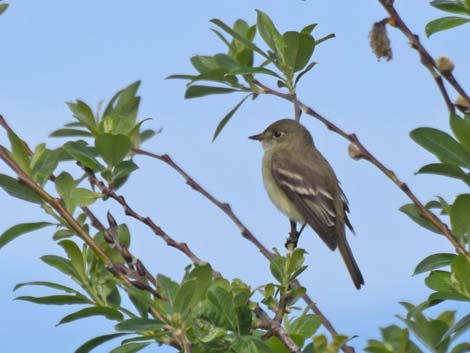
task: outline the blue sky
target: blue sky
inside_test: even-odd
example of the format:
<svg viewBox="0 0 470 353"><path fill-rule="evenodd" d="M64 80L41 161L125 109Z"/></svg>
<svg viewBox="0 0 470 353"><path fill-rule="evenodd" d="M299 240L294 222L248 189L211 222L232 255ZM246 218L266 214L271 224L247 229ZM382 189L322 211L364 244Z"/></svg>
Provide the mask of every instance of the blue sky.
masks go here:
<svg viewBox="0 0 470 353"><path fill-rule="evenodd" d="M433 161L433 157L412 142L407 133L415 127L430 126L448 130L446 108L432 79L400 33L390 31L395 58L390 63L378 62L369 49L368 33L372 23L386 16L377 1L334 2L326 1L235 1L161 2L89 1L49 1L15 1L0 19L0 111L19 134L34 145L46 139L49 132L72 119L64 102L80 98L94 105L135 80L142 79L141 118L153 117L148 126L164 130L145 147L159 153L168 153L217 197L230 203L239 216L267 247L282 248L288 229L288 222L270 203L263 189L260 168L262 152L260 146L247 138L277 119L292 116L292 106L274 97L262 97L245 105L213 144L210 139L218 120L241 99L232 95L184 101L184 82L163 79L173 73L192 73L189 57L195 54L212 54L225 49L209 30L211 18L217 17L228 23L242 17L253 24L257 8L270 15L281 30L299 29L313 22L318 23L317 36L335 32L337 38L319 46L314 55L318 64L299 87L299 98L349 132L356 132L365 145L382 161L404 179L422 200L426 201L439 194L452 201L456 194L465 190L459 182L432 176L415 176L414 172L422 165ZM396 321L394 314L400 312L399 301L421 302L429 292L419 278L410 277L420 258L435 252L453 251L445 239L416 226L397 210L408 200L395 186L370 164L348 158L346 142L309 117L302 121L311 131L318 147L331 162L350 201L352 222L358 234L349 241L367 282L362 291L355 290L337 253L331 253L310 229L304 233L300 245L308 250L307 263L311 266L300 278L314 299L340 332L360 336L352 342L360 350L368 338L378 337L378 328ZM194 251L229 278L239 277L256 287L270 279L268 264L256 249L243 239L228 218L187 186L175 172L159 162L138 157L139 170L122 191L142 214L149 215L177 240L188 242ZM16 283L33 280L68 281L38 261L41 254L61 253L47 229L18 240L0 251L0 266L3 270L0 292L1 353L42 352L71 352L86 339L113 331L108 321L96 319L55 327L62 316L73 311L71 307L47 307L15 301L11 290ZM166 246L141 225L125 218L120 209L109 203L96 208L102 214L110 208L121 222L127 222L133 233L133 249L153 271L180 278L188 261L173 249ZM462 43L468 39L468 27L461 27L423 41L432 54L450 56L456 62L456 77L469 78L468 52ZM0 206L0 231L22 221L38 221L46 219L38 209L2 195ZM423 29L426 22L441 15L424 1L396 1L396 5L409 25L424 39ZM110 344L95 352L108 352L114 345ZM60 140L49 140L51 146L59 146ZM454 310L458 306L450 303L446 307ZM158 352L173 351L163 347Z"/></svg>

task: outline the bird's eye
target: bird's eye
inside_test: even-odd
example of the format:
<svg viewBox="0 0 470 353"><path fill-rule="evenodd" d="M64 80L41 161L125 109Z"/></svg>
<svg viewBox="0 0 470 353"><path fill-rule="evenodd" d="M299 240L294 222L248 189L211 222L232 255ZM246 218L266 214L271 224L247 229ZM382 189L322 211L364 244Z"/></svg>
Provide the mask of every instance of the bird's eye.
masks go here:
<svg viewBox="0 0 470 353"><path fill-rule="evenodd" d="M273 135L275 138L279 138L285 134L281 131L275 131Z"/></svg>

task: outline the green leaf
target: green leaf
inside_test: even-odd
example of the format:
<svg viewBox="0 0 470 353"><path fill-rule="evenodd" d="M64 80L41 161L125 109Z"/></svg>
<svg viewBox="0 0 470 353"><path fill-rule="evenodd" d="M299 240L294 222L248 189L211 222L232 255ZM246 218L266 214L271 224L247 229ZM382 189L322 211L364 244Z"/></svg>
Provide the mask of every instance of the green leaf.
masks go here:
<svg viewBox="0 0 470 353"><path fill-rule="evenodd" d="M170 313L170 309L174 306L174 304L178 291L179 287L178 283L177 283L169 278L161 274L157 274L157 282L162 291L162 295L168 300L161 303L166 307L166 311Z"/></svg>
<svg viewBox="0 0 470 353"><path fill-rule="evenodd" d="M87 189L83 188L76 188L74 189L73 189L70 195L70 202L71 202L73 206L85 207L90 205L94 203L95 201L103 196L101 193L93 192Z"/></svg>
<svg viewBox="0 0 470 353"><path fill-rule="evenodd" d="M32 176L34 180L42 186L48 181L55 169L56 169L60 159L61 151L59 150L53 150L53 151L45 149L38 158L34 161L34 165L31 160Z"/></svg>
<svg viewBox="0 0 470 353"><path fill-rule="evenodd" d="M442 163L434 163L423 166L415 173L420 174L432 174L445 176L455 178L464 181L467 185L470 184L470 177L459 167L454 165Z"/></svg>
<svg viewBox="0 0 470 353"><path fill-rule="evenodd" d="M261 36L265 42L277 55L281 60L284 47L283 39L281 35L268 15L263 12L259 10L255 10L257 11L257 27L259 32Z"/></svg>
<svg viewBox="0 0 470 353"><path fill-rule="evenodd" d="M453 0L435 0L430 2L430 5L440 10L452 13L463 15L470 15L470 12L468 8L463 4L457 1Z"/></svg>
<svg viewBox="0 0 470 353"><path fill-rule="evenodd" d="M18 237L24 234L46 227L52 225L51 223L47 222L36 222L34 223L26 223L18 224L10 228L0 235L0 250L4 246Z"/></svg>
<svg viewBox="0 0 470 353"><path fill-rule="evenodd" d="M237 314L235 310L233 299L232 295L226 290L222 287L217 285L212 285L209 289L207 293L207 297L212 304L217 308L222 318L230 330L234 330L238 327L238 323Z"/></svg>
<svg viewBox="0 0 470 353"><path fill-rule="evenodd" d="M77 294L78 296L82 296L84 297L81 293L69 287L61 285L56 283L44 281L34 281L32 282L26 282L17 284L14 288L13 291L15 291L23 287L28 286L41 286L53 289L64 291L64 292Z"/></svg>
<svg viewBox="0 0 470 353"><path fill-rule="evenodd" d="M214 29L210 29L229 49L232 49L232 46L228 40L218 31Z"/></svg>
<svg viewBox="0 0 470 353"><path fill-rule="evenodd" d="M297 85L301 78L313 68L317 63L316 62L312 62L306 66L306 68L297 75L295 81L295 85Z"/></svg>
<svg viewBox="0 0 470 353"><path fill-rule="evenodd" d="M234 70L238 68L239 66L235 59L230 56L226 54L218 54L214 55L214 60L217 66L224 69L229 70Z"/></svg>
<svg viewBox="0 0 470 353"><path fill-rule="evenodd" d="M201 56L197 55L190 58L191 63L196 70L200 73L202 74L217 69L218 67L217 63L215 61L214 57L210 56Z"/></svg>
<svg viewBox="0 0 470 353"><path fill-rule="evenodd" d="M142 143L146 141L154 136L161 131L156 131L151 129L147 129L141 132L140 133L140 142Z"/></svg>
<svg viewBox="0 0 470 353"><path fill-rule="evenodd" d="M79 275L83 282L87 281L87 277L86 273L85 264L82 252L78 246L74 241L68 240L63 240L58 244L63 248L67 254L68 258L70 259L71 263L75 270Z"/></svg>
<svg viewBox="0 0 470 353"><path fill-rule="evenodd" d="M97 306L93 307L89 307L75 312L64 317L60 321L56 326L74 321L85 318L95 316L103 316L110 320L119 320L117 321L123 320L123 316L118 310L107 307L102 307Z"/></svg>
<svg viewBox="0 0 470 353"><path fill-rule="evenodd" d="M132 287L127 289L129 298L135 307L138 311L141 317L145 319L148 317L149 308L154 306L154 303L151 297L149 292Z"/></svg>
<svg viewBox="0 0 470 353"><path fill-rule="evenodd" d="M431 289L432 289L438 292L454 292L451 282L450 276L450 272L444 271L432 271L428 277L425 280L426 285Z"/></svg>
<svg viewBox="0 0 470 353"><path fill-rule="evenodd" d="M214 94L225 94L239 91L239 90L231 88L221 87L209 86L197 85L193 85L189 87L188 87L185 94L185 99L196 98Z"/></svg>
<svg viewBox="0 0 470 353"><path fill-rule="evenodd" d="M113 180L115 180L129 176L132 172L138 169L138 167L134 162L130 160L125 160L127 161L123 161L116 166L113 171Z"/></svg>
<svg viewBox="0 0 470 353"><path fill-rule="evenodd" d="M28 187L21 183L17 180L9 176L0 173L0 187L7 193L11 196L17 198L30 202L40 204L42 199L32 190Z"/></svg>
<svg viewBox="0 0 470 353"><path fill-rule="evenodd" d="M470 314L468 314L463 317L448 330L441 339L441 343L449 337L455 334L457 335L463 331L461 330L464 330L470 327Z"/></svg>
<svg viewBox="0 0 470 353"><path fill-rule="evenodd" d="M460 118L457 114L450 114L450 124L452 131L462 145L470 152L470 117L465 117L464 119Z"/></svg>
<svg viewBox="0 0 470 353"><path fill-rule="evenodd" d="M9 130L8 133L8 137L10 141L11 145L12 152L10 154L13 159L26 174L30 175L31 171L30 166L30 156L27 148L25 144L13 131Z"/></svg>
<svg viewBox="0 0 470 353"><path fill-rule="evenodd" d="M318 45L325 41L327 41L327 40L335 38L335 34L333 33L331 33L323 37L316 40L316 45Z"/></svg>
<svg viewBox="0 0 470 353"><path fill-rule="evenodd" d="M111 99L108 103L105 110L102 115L104 121L106 117L113 116L114 123L119 123L118 119L119 120L122 116L126 121L125 125L130 126L134 125L140 101L140 97L136 96L136 94L141 82L140 80L139 80L120 90L119 90Z"/></svg>
<svg viewBox="0 0 470 353"><path fill-rule="evenodd" d="M449 292L436 292L431 294L428 299L430 301L437 301L441 302L445 300L450 300L468 302L469 298L466 298L468 297L462 295L455 291L451 291Z"/></svg>
<svg viewBox="0 0 470 353"><path fill-rule="evenodd" d="M252 94L249 94L238 103L233 109L229 111L219 123L216 128L213 137L212 142L216 141L215 140L226 125L240 107L248 98L252 96Z"/></svg>
<svg viewBox="0 0 470 353"><path fill-rule="evenodd" d="M415 222L421 226L433 232L438 234L442 234L442 232L430 221L426 218L421 215L420 211L416 205L411 203L409 204L403 205L399 210L407 215Z"/></svg>
<svg viewBox="0 0 470 353"><path fill-rule="evenodd" d="M456 255L451 253L437 253L439 254L434 254L427 257L420 262L416 267L413 274L414 275L434 270L445 266L449 266L452 262Z"/></svg>
<svg viewBox="0 0 470 353"><path fill-rule="evenodd" d="M277 255L270 261L270 269L271 273L276 280L280 283L282 284L284 281L284 271L285 259L281 256L279 254L275 254Z"/></svg>
<svg viewBox="0 0 470 353"><path fill-rule="evenodd" d="M75 118L92 132L96 132L97 124L91 109L87 104L80 100L75 101L77 102L68 102L67 104L69 108L72 111L74 119Z"/></svg>
<svg viewBox="0 0 470 353"><path fill-rule="evenodd" d="M191 279L185 281L179 289L175 298L173 308L174 312L180 313L182 314L186 312L191 309L191 306L195 304L195 294L197 290L198 283L196 279Z"/></svg>
<svg viewBox="0 0 470 353"><path fill-rule="evenodd" d="M115 333L113 334L109 334L96 337L86 342L78 348L75 352L76 353L88 353L100 345L108 341L122 336L127 335L127 333Z"/></svg>
<svg viewBox="0 0 470 353"><path fill-rule="evenodd" d="M456 27L464 24L470 22L470 19L460 17L452 16L445 17L439 18L428 23L425 27L425 31L428 37L435 33Z"/></svg>
<svg viewBox="0 0 470 353"><path fill-rule="evenodd" d="M110 353L133 353L137 352L150 345L150 342L146 343L131 343L122 345L110 351Z"/></svg>
<svg viewBox="0 0 470 353"><path fill-rule="evenodd" d="M95 159L94 155L90 149L84 141L80 141L72 142L72 141L66 143L62 148L74 159L81 163L82 165L91 169L96 172L97 171L101 171L105 168Z"/></svg>
<svg viewBox="0 0 470 353"><path fill-rule="evenodd" d="M251 49L255 51L262 56L267 59L270 60L269 56L263 51L258 47L255 45L248 39L228 26L224 23L218 19L212 19L210 22L214 24L229 34L235 39L244 44L246 47Z"/></svg>
<svg viewBox="0 0 470 353"><path fill-rule="evenodd" d="M50 137L92 137L93 135L89 132L84 130L68 128L64 128L53 131L49 136Z"/></svg>
<svg viewBox="0 0 470 353"><path fill-rule="evenodd" d="M454 347L450 353L461 353L470 352L470 343L469 343L463 342L465 343L461 343Z"/></svg>
<svg viewBox="0 0 470 353"><path fill-rule="evenodd" d="M40 257L42 258L40 259L48 265L55 268L61 272L75 279L79 280L79 276L69 260L63 257L54 255L47 255Z"/></svg>
<svg viewBox="0 0 470 353"><path fill-rule="evenodd" d="M450 213L450 219L453 231L457 236L463 243L464 236L470 234L470 219L469 215L470 205L470 194L463 194L458 196L451 208Z"/></svg>
<svg viewBox="0 0 470 353"><path fill-rule="evenodd" d="M75 206L72 201L72 192L76 186L76 182L70 174L66 172L62 172L55 180L55 188L57 192L60 196L66 208L72 213Z"/></svg>
<svg viewBox="0 0 470 353"><path fill-rule="evenodd" d="M287 258L288 267L287 268L287 273L292 277L289 279L293 280L300 272L298 271L303 271L303 267L305 250L300 248L296 248Z"/></svg>
<svg viewBox="0 0 470 353"><path fill-rule="evenodd" d="M0 4L0 15L4 13L6 11L9 6L9 4Z"/></svg>
<svg viewBox="0 0 470 353"><path fill-rule="evenodd" d="M198 77L197 75L193 75L179 74L174 74L166 77L165 79L176 79L189 80L191 81Z"/></svg>
<svg viewBox="0 0 470 353"><path fill-rule="evenodd" d="M322 321L320 317L312 314L306 314L302 315L292 322L289 333L297 334L307 339L314 335L321 325Z"/></svg>
<svg viewBox="0 0 470 353"><path fill-rule="evenodd" d="M422 128L418 128L412 131L410 135L413 140L424 148L438 157L442 161L455 165L470 168L470 153L465 150L459 143L448 134L437 129L424 127Z"/></svg>
<svg viewBox="0 0 470 353"><path fill-rule="evenodd" d="M35 167L42 155L46 150L46 144L44 143L40 143L42 144L37 145L31 157L30 165L32 169Z"/></svg>
<svg viewBox="0 0 470 353"><path fill-rule="evenodd" d="M87 299L82 296L68 295L51 295L49 296L40 297L26 296L20 296L15 298L15 300L19 300L26 301L38 304L55 305L60 305L83 304L91 304L91 302Z"/></svg>
<svg viewBox="0 0 470 353"><path fill-rule="evenodd" d="M102 134L97 137L95 141L95 146L98 153L106 162L110 166L115 166L122 162L122 161L130 151L131 147L131 142L129 136L122 135Z"/></svg>
<svg viewBox="0 0 470 353"><path fill-rule="evenodd" d="M250 74L248 75L257 74L264 74L268 75L282 79L282 77L275 72L271 70L261 67L241 67L230 71L225 75L245 75Z"/></svg>
<svg viewBox="0 0 470 353"><path fill-rule="evenodd" d="M156 331L160 330L165 326L163 322L153 319L134 318L122 321L115 326L116 331L133 331L137 332L146 331Z"/></svg>
<svg viewBox="0 0 470 353"><path fill-rule="evenodd" d="M451 282L453 287L461 294L469 299L470 299L470 261L466 257L462 255L458 255L454 260L451 266L452 271L451 272Z"/></svg>
<svg viewBox="0 0 470 353"><path fill-rule="evenodd" d="M317 24L315 23L309 25L304 27L301 31L301 33L310 34L311 34L314 29L316 28Z"/></svg>
<svg viewBox="0 0 470 353"><path fill-rule="evenodd" d="M313 53L315 46L315 41L313 37L309 34L290 31L283 34L283 40L285 44L283 53L284 63L288 68L288 72L291 74L298 71L302 70L308 63Z"/></svg>

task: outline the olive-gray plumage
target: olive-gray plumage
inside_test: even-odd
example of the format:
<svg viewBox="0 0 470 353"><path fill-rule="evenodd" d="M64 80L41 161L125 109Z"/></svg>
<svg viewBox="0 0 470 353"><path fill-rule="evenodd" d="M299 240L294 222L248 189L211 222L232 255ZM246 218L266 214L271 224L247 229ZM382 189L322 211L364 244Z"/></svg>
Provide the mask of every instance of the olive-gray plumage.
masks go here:
<svg viewBox="0 0 470 353"><path fill-rule="evenodd" d="M328 162L315 147L311 136L307 129L297 122L290 119L282 119L270 125L263 133L249 137L261 142L265 151L262 166L263 179L266 190L272 202L293 222L310 225L331 250L338 248L347 267L355 286L359 289L364 283L362 275L351 251L345 235L345 224L353 231L353 229L345 212L349 212L348 203L332 168Z"/></svg>

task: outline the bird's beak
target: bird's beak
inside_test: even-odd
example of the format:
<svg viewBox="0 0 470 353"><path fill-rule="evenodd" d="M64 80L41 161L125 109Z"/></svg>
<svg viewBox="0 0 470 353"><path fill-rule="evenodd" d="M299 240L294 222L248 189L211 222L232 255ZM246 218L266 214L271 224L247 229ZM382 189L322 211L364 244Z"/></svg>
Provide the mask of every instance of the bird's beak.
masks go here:
<svg viewBox="0 0 470 353"><path fill-rule="evenodd" d="M263 140L264 136L264 134L262 133L248 137L250 139L259 141Z"/></svg>

